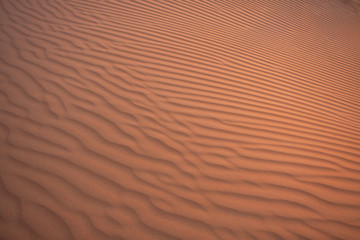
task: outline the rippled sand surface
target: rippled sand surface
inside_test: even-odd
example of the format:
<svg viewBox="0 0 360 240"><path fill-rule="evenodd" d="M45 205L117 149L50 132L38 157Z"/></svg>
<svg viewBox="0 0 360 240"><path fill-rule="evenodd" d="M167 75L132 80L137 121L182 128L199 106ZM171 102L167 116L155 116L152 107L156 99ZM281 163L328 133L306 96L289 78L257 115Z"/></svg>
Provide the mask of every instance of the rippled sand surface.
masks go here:
<svg viewBox="0 0 360 240"><path fill-rule="evenodd" d="M61 1L39 0L0 0L0 240L121 240L166 240L175 239L198 240L309 239L360 239L360 10L354 2L337 0L286 1L280 0L181 0L67 0Z"/></svg>

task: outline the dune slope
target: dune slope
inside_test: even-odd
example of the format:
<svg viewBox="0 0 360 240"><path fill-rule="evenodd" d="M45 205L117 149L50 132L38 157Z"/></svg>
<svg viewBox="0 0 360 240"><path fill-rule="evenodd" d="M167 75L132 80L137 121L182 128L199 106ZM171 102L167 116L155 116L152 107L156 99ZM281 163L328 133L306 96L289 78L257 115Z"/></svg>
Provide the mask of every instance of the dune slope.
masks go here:
<svg viewBox="0 0 360 240"><path fill-rule="evenodd" d="M73 0L59 1L1 0L0 5L0 229L0 239L12 240L39 239L49 240L164 239L200 239L204 240L259 239L360 239L360 13L356 6L339 0L288 1L242 0L177 1L159 0L134 1L130 0Z"/></svg>

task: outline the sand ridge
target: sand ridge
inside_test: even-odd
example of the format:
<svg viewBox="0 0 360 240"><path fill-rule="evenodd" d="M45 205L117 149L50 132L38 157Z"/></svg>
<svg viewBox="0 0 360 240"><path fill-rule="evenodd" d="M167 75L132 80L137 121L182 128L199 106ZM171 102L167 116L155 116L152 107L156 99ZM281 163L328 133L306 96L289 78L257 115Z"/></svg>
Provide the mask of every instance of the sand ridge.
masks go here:
<svg viewBox="0 0 360 240"><path fill-rule="evenodd" d="M157 0L135 1L100 0L34 1L0 1L0 80L0 240L35 239L81 239L85 240L116 239L354 239L360 238L360 87L360 13L342 1L220 1L167 1Z"/></svg>

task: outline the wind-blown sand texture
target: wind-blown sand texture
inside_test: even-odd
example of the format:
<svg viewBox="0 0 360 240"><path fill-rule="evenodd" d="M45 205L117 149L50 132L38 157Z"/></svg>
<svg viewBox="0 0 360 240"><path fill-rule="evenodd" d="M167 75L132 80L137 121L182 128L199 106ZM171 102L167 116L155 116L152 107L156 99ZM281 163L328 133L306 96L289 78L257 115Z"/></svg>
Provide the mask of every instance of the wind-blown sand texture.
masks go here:
<svg viewBox="0 0 360 240"><path fill-rule="evenodd" d="M191 240L294 239L360 239L360 12L352 5L340 0L283 1L279 0L178 0L68 0L60 1L38 0L0 0L1 33L0 98L0 172L0 240L81 240L134 239L138 240L187 239Z"/></svg>

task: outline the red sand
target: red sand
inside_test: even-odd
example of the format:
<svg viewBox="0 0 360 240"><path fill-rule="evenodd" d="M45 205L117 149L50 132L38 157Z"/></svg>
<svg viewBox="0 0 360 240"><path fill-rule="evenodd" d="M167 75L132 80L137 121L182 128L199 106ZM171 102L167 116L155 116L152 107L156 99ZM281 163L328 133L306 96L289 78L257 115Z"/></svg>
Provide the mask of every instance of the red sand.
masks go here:
<svg viewBox="0 0 360 240"><path fill-rule="evenodd" d="M155 0L148 1L84 0L51 1L43 0L1 0L0 5L1 32L0 99L0 239L12 240L41 239L47 240L168 239L210 240L275 239L360 239L360 12L356 5L340 0L285 1L271 0L185 1Z"/></svg>

